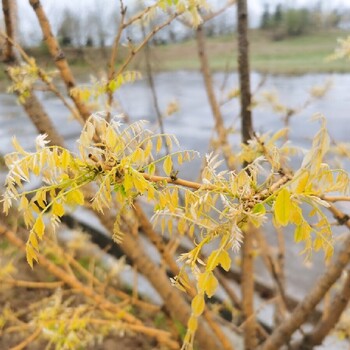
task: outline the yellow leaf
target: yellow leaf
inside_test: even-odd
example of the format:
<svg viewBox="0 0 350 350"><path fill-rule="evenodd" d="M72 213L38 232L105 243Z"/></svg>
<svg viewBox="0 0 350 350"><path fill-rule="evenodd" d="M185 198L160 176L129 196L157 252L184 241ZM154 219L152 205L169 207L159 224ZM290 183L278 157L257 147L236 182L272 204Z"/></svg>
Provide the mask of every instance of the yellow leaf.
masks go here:
<svg viewBox="0 0 350 350"><path fill-rule="evenodd" d="M212 251L208 258L207 265L208 269L212 270L216 268L219 264L219 257L218 250L213 250L215 251Z"/></svg>
<svg viewBox="0 0 350 350"><path fill-rule="evenodd" d="M191 308L194 316L197 317L201 315L203 313L205 305L204 299L204 295L203 294L199 294L194 297L191 304Z"/></svg>
<svg viewBox="0 0 350 350"><path fill-rule="evenodd" d="M188 330L192 332L195 332L197 328L198 324L198 322L197 318L193 315L192 315L189 320L188 323Z"/></svg>
<svg viewBox="0 0 350 350"><path fill-rule="evenodd" d="M111 126L109 127L108 128L106 134L106 143L108 147L113 151L117 143L117 137L115 133L115 132Z"/></svg>
<svg viewBox="0 0 350 350"><path fill-rule="evenodd" d="M170 151L172 150L172 141L170 136L168 135L166 135L165 138L166 144Z"/></svg>
<svg viewBox="0 0 350 350"><path fill-rule="evenodd" d="M313 243L313 244L315 251L319 251L322 248L323 244L323 239L320 237L316 237Z"/></svg>
<svg viewBox="0 0 350 350"><path fill-rule="evenodd" d="M168 222L168 233L171 235L173 231L173 221L170 219Z"/></svg>
<svg viewBox="0 0 350 350"><path fill-rule="evenodd" d="M21 154L25 155L26 153L22 147L20 145L16 137L14 135L12 138L12 144L16 151Z"/></svg>
<svg viewBox="0 0 350 350"><path fill-rule="evenodd" d="M34 260L38 262L38 259L35 251L31 245L27 243L26 246L26 257L27 261L31 268L33 268L33 262Z"/></svg>
<svg viewBox="0 0 350 350"><path fill-rule="evenodd" d="M31 231L29 236L28 240L34 249L38 250L39 248L39 246L37 238L35 232Z"/></svg>
<svg viewBox="0 0 350 350"><path fill-rule="evenodd" d="M253 206L252 213L262 215L264 215L266 212L265 206L261 203L257 203L254 207Z"/></svg>
<svg viewBox="0 0 350 350"><path fill-rule="evenodd" d="M31 210L28 209L24 211L23 216L25 224L27 228L31 226L33 224L34 220L33 214L32 214Z"/></svg>
<svg viewBox="0 0 350 350"><path fill-rule="evenodd" d="M227 251L223 249L219 256L219 263L221 266L225 271L229 271L229 270L231 266L231 259Z"/></svg>
<svg viewBox="0 0 350 350"><path fill-rule="evenodd" d="M155 198L155 189L152 184L148 184L147 189L147 196L148 200L154 200Z"/></svg>
<svg viewBox="0 0 350 350"><path fill-rule="evenodd" d="M212 272L210 272L208 276L205 291L206 293L209 298L213 296L214 295L216 290L218 286L218 282L216 278Z"/></svg>
<svg viewBox="0 0 350 350"><path fill-rule="evenodd" d="M83 205L84 203L84 197L82 192L78 189L74 189L74 190L69 191L66 196L66 200L67 204L70 204L75 205L73 204Z"/></svg>
<svg viewBox="0 0 350 350"><path fill-rule="evenodd" d="M19 210L23 210L27 209L29 204L27 199L25 195L24 194L21 198L19 206L18 210L19 208Z"/></svg>
<svg viewBox="0 0 350 350"><path fill-rule="evenodd" d="M334 252L334 248L331 244L327 244L326 248L324 248L325 256L325 260L327 261L333 256Z"/></svg>
<svg viewBox="0 0 350 350"><path fill-rule="evenodd" d="M70 153L66 150L63 150L61 156L61 165L63 169L66 169L70 163L71 159Z"/></svg>
<svg viewBox="0 0 350 350"><path fill-rule="evenodd" d="M161 149L162 147L162 138L160 135L157 140L156 149L156 151L158 154Z"/></svg>
<svg viewBox="0 0 350 350"><path fill-rule="evenodd" d="M126 173L124 177L123 185L126 192L128 192L131 188L132 190L133 184L133 180L132 176L128 173Z"/></svg>
<svg viewBox="0 0 350 350"><path fill-rule="evenodd" d="M134 176L133 181L134 187L135 185L136 190L142 194L144 193L148 186L147 182L141 174L141 176L137 175L138 176Z"/></svg>
<svg viewBox="0 0 350 350"><path fill-rule="evenodd" d="M173 165L172 161L171 156L167 156L164 161L163 165L163 169L167 176L170 176L173 166Z"/></svg>
<svg viewBox="0 0 350 350"><path fill-rule="evenodd" d="M198 289L206 293L209 297L213 296L218 286L218 282L214 275L212 271L207 271L199 275L198 282ZM209 264L209 260L208 258L208 262L207 267Z"/></svg>
<svg viewBox="0 0 350 350"><path fill-rule="evenodd" d="M299 194L304 192L309 179L309 171L305 171L303 175L301 176L296 189L295 192Z"/></svg>
<svg viewBox="0 0 350 350"><path fill-rule="evenodd" d="M290 195L289 191L285 188L283 188L278 194L275 202L274 209L275 216L277 223L281 224L282 226L286 226L288 223L290 218L291 208L292 204L290 199Z"/></svg>
<svg viewBox="0 0 350 350"><path fill-rule="evenodd" d="M151 163L148 167L148 173L152 176L154 175L156 168L154 163Z"/></svg>
<svg viewBox="0 0 350 350"><path fill-rule="evenodd" d="M145 157L144 156L144 152L141 148L137 148L133 154L132 157L132 161L135 162L140 162L144 161Z"/></svg>
<svg viewBox="0 0 350 350"><path fill-rule="evenodd" d="M192 224L189 229L188 236L192 238L194 234L195 228L194 224L193 226Z"/></svg>
<svg viewBox="0 0 350 350"><path fill-rule="evenodd" d="M295 242L299 242L307 239L312 231L312 229L308 223L304 221L303 221L301 225L297 226L295 230L294 237Z"/></svg>
<svg viewBox="0 0 350 350"><path fill-rule="evenodd" d="M65 211L63 206L62 204L55 201L56 202L53 202L52 208L52 212L55 216L56 215L60 217L63 216Z"/></svg>
<svg viewBox="0 0 350 350"><path fill-rule="evenodd" d="M290 219L291 222L297 225L299 225L301 224L303 220L302 211L300 207L295 203L292 200Z"/></svg>
<svg viewBox="0 0 350 350"><path fill-rule="evenodd" d="M36 202L36 203L38 207L43 209L45 208L47 204L46 203L46 191L39 191L41 190L37 191L34 197L34 199Z"/></svg>
<svg viewBox="0 0 350 350"><path fill-rule="evenodd" d="M41 240L42 238L44 233L45 227L42 216L38 216L35 223L33 227L33 230L37 235Z"/></svg>
<svg viewBox="0 0 350 350"><path fill-rule="evenodd" d="M149 140L147 143L147 145L145 149L144 150L144 154L145 160L150 156L152 149L153 145L151 141Z"/></svg>
<svg viewBox="0 0 350 350"><path fill-rule="evenodd" d="M186 228L186 220L183 218L181 218L178 222L178 226L177 227L178 231L182 236L185 232Z"/></svg>

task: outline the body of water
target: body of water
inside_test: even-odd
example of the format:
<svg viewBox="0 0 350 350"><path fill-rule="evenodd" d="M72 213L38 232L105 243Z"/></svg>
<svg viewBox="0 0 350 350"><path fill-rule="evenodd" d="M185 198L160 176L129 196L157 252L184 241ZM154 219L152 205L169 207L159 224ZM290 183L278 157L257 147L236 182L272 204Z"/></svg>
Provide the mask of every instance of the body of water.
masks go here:
<svg viewBox="0 0 350 350"><path fill-rule="evenodd" d="M319 124L310 120L315 113L323 113L327 120L330 134L336 141L349 142L350 128L350 75L336 75L272 76L267 78L265 84L259 91L278 91L282 103L292 107L300 107L308 98L310 89L314 86L322 84L330 78L334 84L323 99L315 101L299 114L291 119L291 141L299 146L306 147L310 145L313 136L319 128ZM180 109L177 113L165 119L164 124L166 132L173 133L178 137L182 148L197 150L203 155L207 150L214 124L204 88L201 74L197 72L180 71L178 72L160 73L155 76L156 88L161 109L165 110L169 103L176 100ZM0 94L0 155L12 151L11 138L14 134L25 148L33 149L36 131L20 105L16 104L16 97L6 94ZM313 264L306 268L303 263L304 258L299 254L303 247L294 243L292 230L286 230L287 254L287 266L286 270L289 292L300 297L314 285L316 277L324 270L323 254L314 254ZM123 110L130 116L131 120L147 119L156 128L156 118L150 90L145 79L123 87L116 95ZM41 92L39 96L57 128L64 136L69 146L73 147L81 129L80 125L69 117L69 113L55 97L46 97ZM284 126L283 121L266 104L253 109L255 131L262 132L275 132ZM239 126L238 111L238 101L234 100L221 107L226 125ZM201 161L197 160L181 171L181 177L196 179ZM228 90L238 86L238 74L230 74L227 83ZM224 73L218 73L214 75L215 86L221 86L224 77ZM255 72L252 76L253 91L263 77ZM239 134L231 136L234 143L239 144ZM275 240L275 234L271 228L269 235L269 240ZM220 88L216 93L220 96ZM344 205L342 209L350 209Z"/></svg>

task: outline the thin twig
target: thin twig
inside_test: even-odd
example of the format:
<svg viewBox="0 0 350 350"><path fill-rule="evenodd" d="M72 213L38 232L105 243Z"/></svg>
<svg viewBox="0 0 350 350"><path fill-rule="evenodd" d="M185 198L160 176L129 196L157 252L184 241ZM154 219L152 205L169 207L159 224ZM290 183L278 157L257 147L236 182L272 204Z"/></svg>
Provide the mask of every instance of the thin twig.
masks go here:
<svg viewBox="0 0 350 350"><path fill-rule="evenodd" d="M124 28L124 22L126 14L127 9L124 5L122 0L120 0L120 7L121 17L119 26L113 44L110 58L108 76L107 88L108 108L109 108L108 113L106 120L109 121L111 117L111 110L113 102L113 92L111 88L110 90L110 82L114 79L115 67L115 62L118 55L118 50L120 43L121 36Z"/></svg>
<svg viewBox="0 0 350 350"><path fill-rule="evenodd" d="M25 339L19 344L16 346L10 348L9 350L21 350L25 348L35 340L40 334L42 330L40 329L42 328L37 328L34 332Z"/></svg>

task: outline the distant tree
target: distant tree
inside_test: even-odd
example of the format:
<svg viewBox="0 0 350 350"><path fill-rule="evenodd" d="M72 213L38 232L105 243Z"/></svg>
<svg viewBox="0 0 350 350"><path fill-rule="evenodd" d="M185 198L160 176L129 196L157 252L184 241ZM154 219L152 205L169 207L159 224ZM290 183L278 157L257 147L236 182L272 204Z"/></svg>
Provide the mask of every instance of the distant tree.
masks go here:
<svg viewBox="0 0 350 350"><path fill-rule="evenodd" d="M93 40L90 35L89 37L88 35L85 46L90 47L94 46L93 45Z"/></svg>
<svg viewBox="0 0 350 350"><path fill-rule="evenodd" d="M278 4L275 9L274 15L273 18L274 24L278 26L283 20L283 9L281 4Z"/></svg>
<svg viewBox="0 0 350 350"><path fill-rule="evenodd" d="M261 27L263 29L268 29L271 33L273 40L280 40L287 36L293 36L305 34L312 26L311 21L314 16L311 15L311 11L306 8L288 8L284 7L280 4L277 4L274 11L272 15L270 14L269 9L267 5L265 5L265 9L263 15L262 14Z"/></svg>
<svg viewBox="0 0 350 350"><path fill-rule="evenodd" d="M330 29L339 27L340 24L342 20L342 16L340 12L336 9L333 9L329 14L327 17L327 27L330 28Z"/></svg>
<svg viewBox="0 0 350 350"><path fill-rule="evenodd" d="M265 3L264 6L264 10L262 15L260 27L261 29L265 29L269 28L269 27L271 23L271 17L269 9L269 5Z"/></svg>
<svg viewBox="0 0 350 350"><path fill-rule="evenodd" d="M83 22L82 18L71 11L67 9L63 13L62 20L60 25L58 29L57 36L59 41L62 46L76 46L78 47L82 45L84 41L83 38L84 33L83 26Z"/></svg>
<svg viewBox="0 0 350 350"><path fill-rule="evenodd" d="M301 35L306 33L310 27L310 17L309 10L305 8L301 8L303 9L288 9L285 13L285 19L286 31L287 35L292 36L296 36Z"/></svg>

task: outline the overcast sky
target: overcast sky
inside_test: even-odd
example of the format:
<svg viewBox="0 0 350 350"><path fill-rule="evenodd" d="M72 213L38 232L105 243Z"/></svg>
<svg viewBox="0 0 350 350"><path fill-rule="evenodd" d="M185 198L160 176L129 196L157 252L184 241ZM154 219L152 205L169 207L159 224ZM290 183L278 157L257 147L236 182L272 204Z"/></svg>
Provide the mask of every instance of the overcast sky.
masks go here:
<svg viewBox="0 0 350 350"><path fill-rule="evenodd" d="M42 0L42 3L54 29L58 27L62 20L62 14L65 9L70 9L78 15L83 17L92 11L100 12L102 16L112 10L119 6L119 0ZM320 1L324 9L329 9L336 8L340 10L343 8L350 8L350 0L263 0L248 0L250 12L250 22L252 26L258 26L265 3L273 7L280 3L284 5L295 7L296 6L313 6ZM17 0L19 13L20 27L21 36L28 42L36 42L41 39L41 35L34 12L30 6L28 0ZM124 0L125 5L131 8L138 2L145 2L142 0ZM224 0L208 0L214 7L218 7L227 1Z"/></svg>

